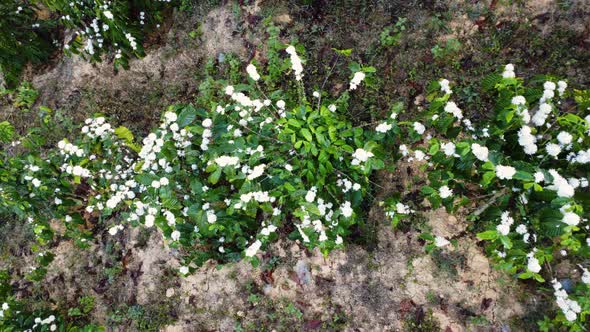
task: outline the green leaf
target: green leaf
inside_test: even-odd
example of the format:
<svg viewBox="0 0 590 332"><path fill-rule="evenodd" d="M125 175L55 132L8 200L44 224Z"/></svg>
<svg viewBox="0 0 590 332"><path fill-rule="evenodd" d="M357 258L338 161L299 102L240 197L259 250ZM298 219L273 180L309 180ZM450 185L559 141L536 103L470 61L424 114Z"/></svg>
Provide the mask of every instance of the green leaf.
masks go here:
<svg viewBox="0 0 590 332"><path fill-rule="evenodd" d="M479 233L477 233L477 238L479 238L481 240L485 240L492 241L497 239L498 238L498 234L496 230L488 230L490 231L486 231Z"/></svg>
<svg viewBox="0 0 590 332"><path fill-rule="evenodd" d="M529 173L524 171L518 170L513 177L515 179L520 180L526 182L530 182L534 181L534 177Z"/></svg>
<svg viewBox="0 0 590 332"><path fill-rule="evenodd" d="M4 122L0 122L0 143L6 143L10 142L13 138L14 134L14 127L7 121L2 121Z"/></svg>
<svg viewBox="0 0 590 332"><path fill-rule="evenodd" d="M351 55L352 51L352 49L345 49L341 50L339 49L333 48L331 49L337 53L337 54L342 55L347 57Z"/></svg>
<svg viewBox="0 0 590 332"><path fill-rule="evenodd" d="M421 189L422 194L426 195L430 195L434 193L435 191L435 189L429 186L423 186Z"/></svg>
<svg viewBox="0 0 590 332"><path fill-rule="evenodd" d="M512 243L509 237L505 236L500 236L500 240L506 249L511 249L512 247Z"/></svg>
<svg viewBox="0 0 590 332"><path fill-rule="evenodd" d="M495 172L487 171L489 172L485 172L482 178L482 183L481 183L484 187L490 184L491 182L495 177Z"/></svg>
<svg viewBox="0 0 590 332"><path fill-rule="evenodd" d="M212 184L216 184L219 180L221 176L222 172L222 168L218 168L208 177L208 181Z"/></svg>
<svg viewBox="0 0 590 332"><path fill-rule="evenodd" d="M303 128L302 130L301 128L301 133L304 137L305 138L310 142L313 140L313 137L311 133L307 128Z"/></svg>
<svg viewBox="0 0 590 332"><path fill-rule="evenodd" d="M116 128L114 132L117 137L127 142L133 142L134 138L134 136L132 132L127 128L123 126L119 126L121 127Z"/></svg>
<svg viewBox="0 0 590 332"><path fill-rule="evenodd" d="M177 121L179 127L182 128L187 126L193 122L196 119L197 113L196 109L191 105L189 105L183 109L178 116Z"/></svg>
<svg viewBox="0 0 590 332"><path fill-rule="evenodd" d="M297 120L293 118L291 118L288 120L288 124L295 127L299 128L301 127L301 123Z"/></svg>
<svg viewBox="0 0 590 332"><path fill-rule="evenodd" d="M493 163L489 161L485 162L482 166L482 169L486 170L495 171L495 167Z"/></svg>
<svg viewBox="0 0 590 332"><path fill-rule="evenodd" d="M283 187L289 191L289 192L293 192L297 190L296 189L291 183L287 182L282 186L285 186Z"/></svg>

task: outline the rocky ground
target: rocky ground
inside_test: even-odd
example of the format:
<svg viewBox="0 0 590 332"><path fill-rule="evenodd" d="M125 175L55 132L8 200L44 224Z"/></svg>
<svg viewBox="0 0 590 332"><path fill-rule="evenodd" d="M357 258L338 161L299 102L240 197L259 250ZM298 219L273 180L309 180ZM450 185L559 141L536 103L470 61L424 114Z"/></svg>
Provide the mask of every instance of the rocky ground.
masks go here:
<svg viewBox="0 0 590 332"><path fill-rule="evenodd" d="M368 331L519 331L536 328L534 323L545 303L522 284L494 270L476 239L467 232L470 226L462 214L453 217L442 210L428 211L394 232L377 203L399 189L410 195L419 189L417 165L407 164L379 174L373 207L367 212L367 225L353 244L326 257L291 242L277 242L265 256L258 269L244 262L220 266L211 261L186 279L177 276L180 252L167 248L160 233L139 229L119 233L115 238L100 233L89 249L79 249L65 239L52 249L57 255L43 284L22 283L20 296L35 296L59 309L73 307L83 298L92 298L95 303L85 319L117 331L260 331L325 330ZM478 93L478 79L511 61L527 77L550 70L553 75L567 76L575 86L590 87L590 4L583 1L525 1L507 5L499 1L315 1L304 2L272 0L240 3L200 3L188 11L175 11L151 39L146 58L132 61L130 70L115 72L111 63L89 64L81 59L57 57L47 68L30 68L25 76L41 94L36 104L58 109L78 122L95 113L102 113L140 133L153 125L168 104L191 101L198 92L203 67L209 60L219 64L227 54L235 54L244 62L254 57L264 61L264 54L257 46L266 40L262 20L271 16L286 41L297 39L307 47L308 68L320 68L305 75L311 81L326 74L325 64L332 60L331 48L352 48L355 60L376 66L381 77L375 89L365 92L365 100L373 100L370 112L386 112L393 101L402 100L410 112L419 111L424 99L423 92L429 80L445 77L464 87L457 92L459 100L473 105L471 117L485 116L488 100ZM11 242L2 237L2 265L12 264L20 274L29 266L31 238L25 226L11 225ZM396 22L400 16L407 18L407 28L397 46L387 48L379 42L382 29ZM456 245L426 255L418 235L425 230L457 241ZM30 113L22 114L5 102L0 110L22 130L29 124ZM457 38L460 48L434 57L433 47ZM367 105L353 105L351 113L362 109Z"/></svg>

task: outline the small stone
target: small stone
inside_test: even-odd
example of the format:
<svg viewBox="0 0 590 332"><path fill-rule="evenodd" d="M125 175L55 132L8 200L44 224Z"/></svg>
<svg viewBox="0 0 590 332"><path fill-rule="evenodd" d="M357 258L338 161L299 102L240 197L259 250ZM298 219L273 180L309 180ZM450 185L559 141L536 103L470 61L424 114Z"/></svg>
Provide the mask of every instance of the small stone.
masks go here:
<svg viewBox="0 0 590 332"><path fill-rule="evenodd" d="M172 288L168 288L170 289L167 289L166 293L166 297L170 298L170 297L174 296L175 292L176 291Z"/></svg>

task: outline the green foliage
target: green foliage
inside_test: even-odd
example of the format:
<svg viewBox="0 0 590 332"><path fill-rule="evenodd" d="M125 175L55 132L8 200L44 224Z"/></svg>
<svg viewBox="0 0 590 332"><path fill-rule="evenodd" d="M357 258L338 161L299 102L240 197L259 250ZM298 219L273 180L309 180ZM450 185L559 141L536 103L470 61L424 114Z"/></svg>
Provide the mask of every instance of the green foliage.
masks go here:
<svg viewBox="0 0 590 332"><path fill-rule="evenodd" d="M450 98L452 94L447 81L434 82L429 88L427 99L431 103L422 120L437 136L426 141L427 147L423 147L420 137L415 137L407 143L415 145L413 158L429 162L421 167L427 174L429 183L421 188L421 194L436 208L441 205L451 212L463 207L477 223L474 227L480 240L486 241L486 251L497 263L497 267L521 279L532 279L539 283L554 279L552 264L558 263L565 254L572 263L579 263L586 279L590 277L585 266L590 255L588 247L589 230L582 225L590 210L588 191L588 158L590 119L587 115L587 109L578 106L582 113L573 113L561 111L565 99L571 96L566 89L567 83L543 75L533 79L531 88L513 74L513 65L508 65L502 74L496 74L485 77L482 82L484 89L497 101L493 111L475 125L465 118L462 111ZM588 288L586 284L580 283L574 292L564 295L577 304L569 309L561 303L560 312L553 322L568 326L573 332L583 328L589 308L586 300ZM448 245L448 241L430 234L423 234L422 238L427 241L427 251ZM573 96L579 105L586 101L585 92L576 91ZM565 296L556 289L556 296ZM415 124L408 132L415 131Z"/></svg>
<svg viewBox="0 0 590 332"><path fill-rule="evenodd" d="M454 60L454 57L458 54L461 49L461 45L460 41L455 38L449 38L443 43L437 43L431 50L433 55L436 60L444 60L442 61L450 60Z"/></svg>
<svg viewBox="0 0 590 332"><path fill-rule="evenodd" d="M22 70L25 64L29 62L38 62L46 58L51 47L48 31L52 24L50 21L44 21L39 19L37 14L39 10L35 2L31 2L22 0L8 0L0 2L0 71L3 75L4 81L10 86L14 86L18 81Z"/></svg>
<svg viewBox="0 0 590 332"><path fill-rule="evenodd" d="M4 121L0 122L0 143L8 143L13 139L14 135L14 127L7 121Z"/></svg>
<svg viewBox="0 0 590 332"><path fill-rule="evenodd" d="M256 68L248 65L249 77L232 73L235 83L213 78L214 68L208 68L200 96L194 104L170 106L164 113L161 124L139 143L130 130L124 127L113 128L100 113L85 122L77 136L60 140L55 148L38 149L48 143L45 136L35 127L22 139L23 148L13 155L3 155L5 163L0 166L0 175L3 179L0 203L2 212L30 219L39 245L39 267L27 277L40 281L53 256L40 248L53 243L54 235L50 222L59 219L65 227L65 236L84 248L98 231L107 230L112 237L127 227L159 227L171 246L187 249L182 274L209 260L231 261L246 257L258 265L257 251L282 236L299 240L310 249L318 247L325 254L340 247L362 215L360 208L371 187L369 179L374 170L383 168L382 150L377 140L395 137L395 133L374 132L352 124L345 116L352 89L336 99L319 93L310 100L305 94L305 88L301 80L285 80L285 76L297 70L298 55L292 51L290 59L284 57L286 45L280 44L274 35L270 43L272 50L268 67L260 78L250 72ZM352 63L355 90L375 72L374 68ZM110 281L118 276L119 266L106 270ZM85 313L81 308L71 310L73 316ZM393 117L383 124L396 128ZM229 70L234 71L234 64L229 62Z"/></svg>
<svg viewBox="0 0 590 332"><path fill-rule="evenodd" d="M148 32L159 26L163 19L164 12L171 6L176 6L176 2L142 0L105 2L97 0L88 1L82 0L36 0L32 1L18 0L8 0L0 4L0 69L9 86L16 85L23 67L27 62L36 62L46 59L58 41L55 40L63 28L71 29L74 33L72 39L63 41L65 54L77 54L92 61L101 61L105 55L112 59L115 67L128 68L129 58L144 57L143 43Z"/></svg>
<svg viewBox="0 0 590 332"><path fill-rule="evenodd" d="M406 28L407 18L399 18L397 22L393 25L385 27L383 31L381 32L380 37L380 42L381 46L386 47L390 47L399 45L400 39L401 39Z"/></svg>
<svg viewBox="0 0 590 332"><path fill-rule="evenodd" d="M169 6L166 2L141 0L137 1L119 1L108 3L97 1L88 2L84 1L52 0L43 0L44 4L59 15L61 24L77 32L74 38L65 45L66 53L79 54L93 61L101 61L101 56L112 49L115 53L114 58L115 69L119 66L127 68L129 58L145 56L142 42L145 36L145 29L149 29L162 21L162 12Z"/></svg>

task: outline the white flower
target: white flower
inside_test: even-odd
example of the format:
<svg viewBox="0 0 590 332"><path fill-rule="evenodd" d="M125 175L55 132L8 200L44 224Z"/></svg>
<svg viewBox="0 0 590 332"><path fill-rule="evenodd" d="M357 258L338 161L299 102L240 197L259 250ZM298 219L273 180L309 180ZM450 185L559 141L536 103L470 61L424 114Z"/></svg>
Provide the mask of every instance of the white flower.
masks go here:
<svg viewBox="0 0 590 332"><path fill-rule="evenodd" d="M209 118L207 118L202 121L202 126L206 128L207 128L211 127L212 123L212 120Z"/></svg>
<svg viewBox="0 0 590 332"><path fill-rule="evenodd" d="M414 122L413 124L413 128L418 134L422 135L425 131L425 126L422 124L418 122Z"/></svg>
<svg viewBox="0 0 590 332"><path fill-rule="evenodd" d="M571 143L573 139L572 135L570 133L563 131L562 131L557 135L557 139L562 146L563 146L567 145Z"/></svg>
<svg viewBox="0 0 590 332"><path fill-rule="evenodd" d="M9 304L7 303L3 303L2 307L2 311L3 310L5 311L9 309Z"/></svg>
<svg viewBox="0 0 590 332"><path fill-rule="evenodd" d="M524 105L526 104L526 100L525 97L519 95L512 98L511 103L514 105Z"/></svg>
<svg viewBox="0 0 590 332"><path fill-rule="evenodd" d="M246 70L248 74L254 81L258 81L260 79L260 75L257 73L257 69L256 68L253 64L249 64L246 68Z"/></svg>
<svg viewBox="0 0 590 332"><path fill-rule="evenodd" d="M544 174L542 172L538 171L534 173L535 183L539 183L544 181L545 177L544 179Z"/></svg>
<svg viewBox="0 0 590 332"><path fill-rule="evenodd" d="M515 175L516 171L515 167L498 165L497 167L496 165L496 176L500 179L505 179L510 180Z"/></svg>
<svg viewBox="0 0 590 332"><path fill-rule="evenodd" d="M154 225L155 217L154 215L146 215L145 220L145 226L149 228L153 226Z"/></svg>
<svg viewBox="0 0 590 332"><path fill-rule="evenodd" d="M514 220L509 214L507 211L502 213L501 218L501 224L497 225L496 229L500 234L505 236L509 234L511 225L514 223Z"/></svg>
<svg viewBox="0 0 590 332"><path fill-rule="evenodd" d="M562 96L565 91L567 87L567 83L565 81L560 80L557 84L558 85L558 89L557 89L560 96Z"/></svg>
<svg viewBox="0 0 590 332"><path fill-rule="evenodd" d="M373 153L360 148L359 148L355 150L355 151L352 155L353 159L351 163L354 166L358 165L362 162L366 162L369 158L374 156L374 154Z"/></svg>
<svg viewBox="0 0 590 332"><path fill-rule="evenodd" d="M259 177L263 174L266 167L265 163L264 164L258 165L253 168L252 171L247 177L248 180L252 180Z"/></svg>
<svg viewBox="0 0 590 332"><path fill-rule="evenodd" d="M399 202L397 203L396 204L396 212L400 214L408 214L412 213L412 211L409 207L409 206L404 204L400 202Z"/></svg>
<svg viewBox="0 0 590 332"><path fill-rule="evenodd" d="M539 107L539 109L534 115L532 118L532 122L537 126L540 126L544 124L549 114L551 113L552 109L551 105L550 105L546 103L542 103Z"/></svg>
<svg viewBox="0 0 590 332"><path fill-rule="evenodd" d="M176 121L177 119L177 114L174 112L166 112L164 115L164 116L168 123L171 123Z"/></svg>
<svg viewBox="0 0 590 332"><path fill-rule="evenodd" d="M268 227L264 227L261 231L261 235L267 236L276 231L277 227L273 225L269 225ZM280 215L280 210L279 213Z"/></svg>
<svg viewBox="0 0 590 332"><path fill-rule="evenodd" d="M173 241L178 241L180 238L181 233L177 230L176 230L171 233L171 237Z"/></svg>
<svg viewBox="0 0 590 332"><path fill-rule="evenodd" d="M525 225L524 224L520 224L520 226L519 224L515 230L518 234L522 235L526 233L527 233L527 229Z"/></svg>
<svg viewBox="0 0 590 332"><path fill-rule="evenodd" d="M510 225L508 224L500 224L496 226L496 229L500 234L505 236L509 234L510 230Z"/></svg>
<svg viewBox="0 0 590 332"><path fill-rule="evenodd" d="M234 91L234 87L230 85L225 88L225 92L226 94L231 96L232 94L233 96Z"/></svg>
<svg viewBox="0 0 590 332"><path fill-rule="evenodd" d="M152 180L151 186L156 189L160 188L161 184L160 181L156 180L154 180L153 182Z"/></svg>
<svg viewBox="0 0 590 332"><path fill-rule="evenodd" d="M571 212L566 212L563 217L562 222L566 224L571 226L575 226L579 224L580 220L580 216L575 213Z"/></svg>
<svg viewBox="0 0 590 332"><path fill-rule="evenodd" d="M551 156L556 157L560 154L561 150L561 148L558 144L550 143L545 146L547 154Z"/></svg>
<svg viewBox="0 0 590 332"><path fill-rule="evenodd" d="M162 177L159 181L160 185L162 186L166 186L170 183L169 182L168 178L164 177Z"/></svg>
<svg viewBox="0 0 590 332"><path fill-rule="evenodd" d="M583 270L582 281L586 284L590 284L590 271L587 271L589 270L585 268L580 265L578 266Z"/></svg>
<svg viewBox="0 0 590 332"><path fill-rule="evenodd" d="M184 275L187 275L189 272L189 267L185 266L181 266L179 269L179 272Z"/></svg>
<svg viewBox="0 0 590 332"><path fill-rule="evenodd" d="M351 203L348 201L347 201L340 207L341 213L345 218L347 218L351 217L353 213L353 209L351 207Z"/></svg>
<svg viewBox="0 0 590 332"><path fill-rule="evenodd" d="M565 318L569 321L575 321L577 318L577 314L574 312L570 310L568 310L564 312Z"/></svg>
<svg viewBox="0 0 590 332"><path fill-rule="evenodd" d="M575 192L575 188L564 178L555 170L551 169L549 172L553 178L553 184L547 188L557 191L557 195L560 197L572 197Z"/></svg>
<svg viewBox="0 0 590 332"><path fill-rule="evenodd" d="M217 217L213 210L208 210L206 214L208 223L215 223L217 221Z"/></svg>
<svg viewBox="0 0 590 332"><path fill-rule="evenodd" d="M109 231L109 234L113 236L116 235L119 229L118 226L114 226L110 228L109 227L108 233Z"/></svg>
<svg viewBox="0 0 590 332"><path fill-rule="evenodd" d="M524 152L527 154L533 154L537 152L536 139L536 138L532 133L532 129L528 126L522 126L518 133L518 139L519 145L523 146L524 148Z"/></svg>
<svg viewBox="0 0 590 332"><path fill-rule="evenodd" d="M385 133L391 129L392 127L392 125L385 122L384 123L380 123L376 128L375 130L378 132Z"/></svg>
<svg viewBox="0 0 590 332"><path fill-rule="evenodd" d="M456 147L454 143L450 142L446 143L443 143L441 146L442 150L443 150L446 156L453 156L455 155Z"/></svg>
<svg viewBox="0 0 590 332"><path fill-rule="evenodd" d="M544 88L544 90L554 90L556 89L556 85L555 83L550 81L546 81L543 86Z"/></svg>
<svg viewBox="0 0 590 332"><path fill-rule="evenodd" d="M108 11L104 11L103 13L105 17L111 20L113 20L114 16L113 16L112 12L107 10Z"/></svg>
<svg viewBox="0 0 590 332"><path fill-rule="evenodd" d="M441 79L439 82L440 87L441 91L445 93L446 94L452 94L452 91L449 85L451 83L446 79Z"/></svg>
<svg viewBox="0 0 590 332"><path fill-rule="evenodd" d="M424 152L420 150L416 150L415 152L414 150L414 156L417 161L423 161L426 157L425 153Z"/></svg>
<svg viewBox="0 0 590 332"><path fill-rule="evenodd" d="M297 81L301 80L303 76L303 69L302 62L298 55L297 55L295 47L291 45L290 45L286 48L286 52L290 55L291 65L292 63L292 69L294 72Z"/></svg>
<svg viewBox="0 0 590 332"><path fill-rule="evenodd" d="M32 181L33 186L37 188L41 185L41 181L36 178L35 177Z"/></svg>
<svg viewBox="0 0 590 332"><path fill-rule="evenodd" d="M355 73L351 81L350 80L350 85L349 90L355 90L360 83L364 80L366 75L365 74L365 73L360 71Z"/></svg>
<svg viewBox="0 0 590 332"><path fill-rule="evenodd" d="M514 68L513 64L507 64L505 67L504 71L502 74L503 78L513 78L515 77Z"/></svg>
<svg viewBox="0 0 590 332"><path fill-rule="evenodd" d="M463 118L462 112L454 102L447 102L447 103L444 108L444 110L445 112L453 114L459 120Z"/></svg>
<svg viewBox="0 0 590 332"><path fill-rule="evenodd" d="M262 244L260 240L257 240L253 243L246 249L245 254L248 257L254 257L261 247Z"/></svg>
<svg viewBox="0 0 590 332"><path fill-rule="evenodd" d="M239 159L238 157L224 156L220 156L214 160L216 164L217 164L221 167L230 166L234 166L238 164L239 163Z"/></svg>
<svg viewBox="0 0 590 332"><path fill-rule="evenodd" d="M479 145L480 144L474 143L471 146L471 150L478 160L485 162L489 161L488 160L489 151L487 147Z"/></svg>
<svg viewBox="0 0 590 332"><path fill-rule="evenodd" d="M439 188L439 194L442 199L445 199L452 196L453 192L449 187L445 185Z"/></svg>
<svg viewBox="0 0 590 332"><path fill-rule="evenodd" d="M528 260L527 267L527 269L531 272L535 273L539 273L541 271L541 267L539 263L538 259L531 255Z"/></svg>
<svg viewBox="0 0 590 332"><path fill-rule="evenodd" d="M440 236L436 236L434 241L434 245L437 247L442 247L446 246L450 244L450 240L449 242L446 238Z"/></svg>
<svg viewBox="0 0 590 332"><path fill-rule="evenodd" d="M315 200L317 188L313 187L307 193L305 197L305 200L310 203L311 203Z"/></svg>

